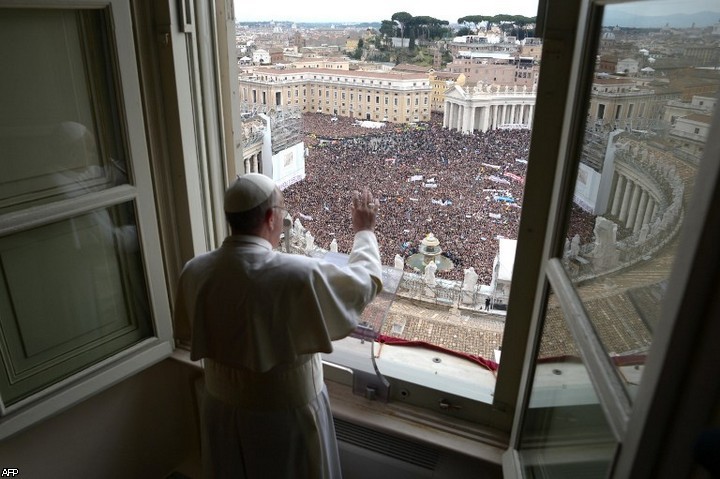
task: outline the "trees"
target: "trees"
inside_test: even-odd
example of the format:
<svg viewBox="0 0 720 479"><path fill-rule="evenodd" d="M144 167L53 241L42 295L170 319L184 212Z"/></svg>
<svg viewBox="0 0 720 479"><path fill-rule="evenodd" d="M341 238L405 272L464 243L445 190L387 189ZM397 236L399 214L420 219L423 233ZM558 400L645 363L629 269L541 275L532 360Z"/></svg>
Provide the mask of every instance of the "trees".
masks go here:
<svg viewBox="0 0 720 479"><path fill-rule="evenodd" d="M355 49L350 55L351 58L358 60L362 59L364 44L364 39L360 38Z"/></svg>
<svg viewBox="0 0 720 479"><path fill-rule="evenodd" d="M392 37L395 35L396 25L392 20L382 20L381 25L379 29L380 34L385 37Z"/></svg>
<svg viewBox="0 0 720 479"><path fill-rule="evenodd" d="M449 22L445 20L440 20L436 18L428 16L418 16L412 18L411 25L416 31L415 38L422 38L423 30L425 34L425 40L428 41L432 39L442 38L448 30L444 26L449 25Z"/></svg>
<svg viewBox="0 0 720 479"><path fill-rule="evenodd" d="M527 17L520 15L499 14L494 16L489 16L473 15L462 17L458 19L458 24L470 24L474 25L477 33L479 33L480 24L486 21L486 30L490 30L493 25L497 25L503 32L513 34L520 40L528 36L529 25L534 25L536 21L536 17Z"/></svg>
<svg viewBox="0 0 720 479"><path fill-rule="evenodd" d="M401 45L404 45L404 35L406 26L413 20L413 16L407 12L396 12L391 16L391 20L396 23L399 27L401 32Z"/></svg>
<svg viewBox="0 0 720 479"><path fill-rule="evenodd" d="M414 16L407 12L395 12L389 21L383 19L380 31L385 35L395 28L399 29L402 43L404 46L404 38L409 38L409 48L414 49L416 40L424 38L427 41L434 39L443 38L450 31L447 27L448 21L428 16Z"/></svg>
<svg viewBox="0 0 720 479"><path fill-rule="evenodd" d="M472 35L473 33L471 29L467 27L463 26L465 27L461 27L455 34L455 36L463 36Z"/></svg>
<svg viewBox="0 0 720 479"><path fill-rule="evenodd" d="M472 15L468 16L462 17L457 20L458 24L467 24L469 23L474 25L475 29L475 33L479 33L480 22L481 23L487 20L492 17L486 17L479 15Z"/></svg>

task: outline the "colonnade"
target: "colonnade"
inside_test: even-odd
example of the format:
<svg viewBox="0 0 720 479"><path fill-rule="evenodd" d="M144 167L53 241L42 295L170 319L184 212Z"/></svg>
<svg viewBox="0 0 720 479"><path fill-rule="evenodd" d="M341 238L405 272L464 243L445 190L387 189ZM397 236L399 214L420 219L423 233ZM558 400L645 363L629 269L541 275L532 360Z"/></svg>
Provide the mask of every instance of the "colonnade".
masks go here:
<svg viewBox="0 0 720 479"><path fill-rule="evenodd" d="M640 182L618 172L616 172L615 187L609 212L634 233L638 231L645 225L649 225L658 213L659 204L657 198L653 194L643 187Z"/></svg>
<svg viewBox="0 0 720 479"><path fill-rule="evenodd" d="M492 93L492 87L485 90L475 87L472 92L458 87L448 92L445 97L443 127L469 133L476 131L484 132L502 127L508 127L531 128L534 116L535 100L535 92L517 91L501 93L497 91Z"/></svg>
<svg viewBox="0 0 720 479"><path fill-rule="evenodd" d="M262 173L260 166L260 152L244 158L244 173Z"/></svg>

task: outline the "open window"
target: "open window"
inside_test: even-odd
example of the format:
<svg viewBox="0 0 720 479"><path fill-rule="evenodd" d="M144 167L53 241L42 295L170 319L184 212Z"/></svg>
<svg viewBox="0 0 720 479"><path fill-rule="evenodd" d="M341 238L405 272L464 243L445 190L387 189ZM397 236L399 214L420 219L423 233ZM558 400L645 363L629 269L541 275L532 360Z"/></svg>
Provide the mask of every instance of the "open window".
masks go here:
<svg viewBox="0 0 720 479"><path fill-rule="evenodd" d="M528 351L509 450L504 459L505 477L650 477L661 471L671 477L685 477L692 463L691 443L701 424L713 411L706 405L686 414L693 420L674 418L683 401L688 402L682 370L706 371L696 351L707 347L705 336L714 301L714 286L695 286L692 277L716 277L715 252L701 246L715 237L711 213L717 183L716 138L707 132L718 132L718 112L712 107L700 108L698 97L718 98L720 77L704 73L716 60L684 62L684 67L667 74L667 60L656 59L662 46L697 30L699 44L710 38L711 29L684 24L669 32L646 14L698 13L709 6L705 2L644 1L608 2L591 0L582 2L549 1L543 61L555 62L554 53L564 52L558 70L570 80L567 97L558 107L554 128L562 141L544 158L552 188L536 198L547 205L546 226L534 255L539 262L535 300ZM634 52L610 71L595 59L611 57L626 48ZM681 118L702 123L701 132L677 125ZM536 129L545 127L540 118L549 110L538 102ZM521 227L519 249L528 245L522 241L532 235ZM592 233L592 242L582 238L583 229ZM547 77L545 68L541 77L540 95ZM559 30L565 15L570 28ZM572 205L580 205L589 216L577 212ZM665 36L662 42L654 42L660 31ZM531 152L530 169L538 157ZM682 314L692 304L693 313Z"/></svg>
<svg viewBox="0 0 720 479"><path fill-rule="evenodd" d="M0 436L10 435L33 420L60 409L170 354L172 345L167 301L151 301L151 295L166 299L152 183L144 131L129 2L112 0L105 2L35 2L0 8L0 34L4 73L1 79L3 114L0 123L0 148L3 172L0 190L0 379ZM43 411L31 420L30 410Z"/></svg>

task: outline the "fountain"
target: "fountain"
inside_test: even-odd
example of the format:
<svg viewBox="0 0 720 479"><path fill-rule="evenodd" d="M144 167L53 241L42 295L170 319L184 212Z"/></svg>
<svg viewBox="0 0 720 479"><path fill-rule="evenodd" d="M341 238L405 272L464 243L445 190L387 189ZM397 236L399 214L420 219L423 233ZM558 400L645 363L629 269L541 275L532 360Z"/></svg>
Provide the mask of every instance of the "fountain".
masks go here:
<svg viewBox="0 0 720 479"><path fill-rule="evenodd" d="M429 263L434 262L438 271L446 271L454 268L452 261L441 254L442 250L438 240L433 233L429 233L422 241L418 249L418 253L414 254L407 258L406 263L419 273L423 273L426 267Z"/></svg>

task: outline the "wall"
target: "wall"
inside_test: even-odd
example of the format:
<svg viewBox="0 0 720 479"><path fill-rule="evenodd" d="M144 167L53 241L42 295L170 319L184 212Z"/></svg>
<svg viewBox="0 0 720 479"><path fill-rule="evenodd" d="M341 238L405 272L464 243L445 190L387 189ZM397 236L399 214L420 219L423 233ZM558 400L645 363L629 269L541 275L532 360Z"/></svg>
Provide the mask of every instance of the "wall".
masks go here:
<svg viewBox="0 0 720 479"><path fill-rule="evenodd" d="M88 478L163 478L176 469L193 477L198 477L196 466L183 468L183 462L200 464L195 458L199 457L192 390L193 370L173 360L168 359L43 422L0 443L0 468L15 468L19 470L19 477Z"/></svg>

